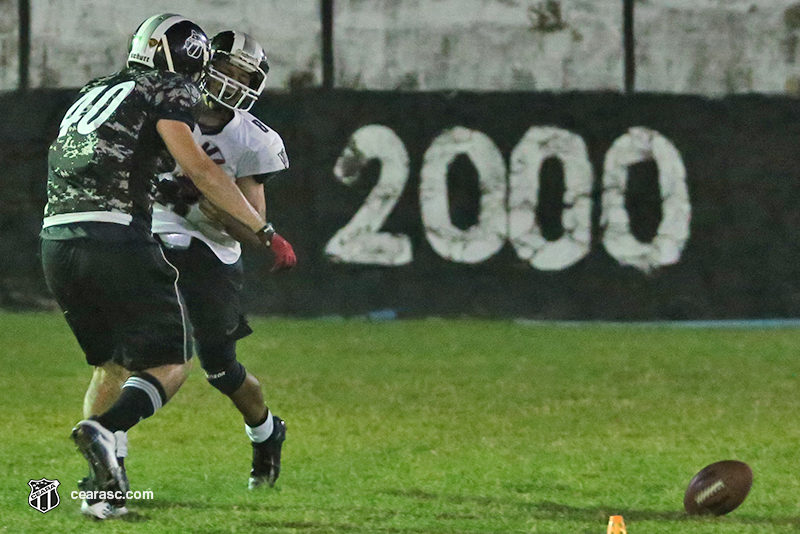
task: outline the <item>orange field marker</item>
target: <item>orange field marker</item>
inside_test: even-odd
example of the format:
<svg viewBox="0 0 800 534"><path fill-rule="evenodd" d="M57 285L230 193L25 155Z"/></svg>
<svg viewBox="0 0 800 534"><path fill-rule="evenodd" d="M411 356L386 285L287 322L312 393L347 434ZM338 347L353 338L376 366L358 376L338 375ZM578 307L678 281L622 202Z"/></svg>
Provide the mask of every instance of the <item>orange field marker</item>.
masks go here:
<svg viewBox="0 0 800 534"><path fill-rule="evenodd" d="M623 516L619 515L610 516L607 530L607 534L627 534Z"/></svg>

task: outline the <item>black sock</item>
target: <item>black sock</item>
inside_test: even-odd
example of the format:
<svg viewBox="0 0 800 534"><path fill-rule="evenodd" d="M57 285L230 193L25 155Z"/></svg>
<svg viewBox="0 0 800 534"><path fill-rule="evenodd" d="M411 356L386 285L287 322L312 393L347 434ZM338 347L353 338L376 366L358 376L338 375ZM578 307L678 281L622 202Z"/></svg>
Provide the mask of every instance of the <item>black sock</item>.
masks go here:
<svg viewBox="0 0 800 534"><path fill-rule="evenodd" d="M154 377L146 373L136 373L127 380L123 386L121 395L114 405L104 413L94 419L104 427L113 432L120 430L127 431L141 420L151 416L167 402L166 394L160 382Z"/></svg>

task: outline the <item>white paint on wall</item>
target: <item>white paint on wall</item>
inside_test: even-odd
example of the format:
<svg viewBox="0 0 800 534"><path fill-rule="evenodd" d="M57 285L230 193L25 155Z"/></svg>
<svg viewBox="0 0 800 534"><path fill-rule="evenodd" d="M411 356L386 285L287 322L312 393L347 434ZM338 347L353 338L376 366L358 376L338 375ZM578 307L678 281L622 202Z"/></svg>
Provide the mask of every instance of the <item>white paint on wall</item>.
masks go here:
<svg viewBox="0 0 800 534"><path fill-rule="evenodd" d="M412 259L411 239L406 235L382 232L381 228L399 200L409 178L409 155L402 141L391 128L381 125L367 125L354 132L334 167L333 175L345 185L352 186L360 177L361 172L370 160L377 159L381 164L380 174L377 182L359 209L346 225L331 238L325 248L326 255L334 262L396 266L410 263Z"/></svg>
<svg viewBox="0 0 800 534"><path fill-rule="evenodd" d="M691 216L691 207L686 180L687 172L680 153L671 141L655 130L642 127L631 127L628 132L616 140L606 154L604 165L601 224L603 231L603 244L608 253L622 265L629 265L648 273L660 267L677 263L689 237ZM653 161L657 164L659 188L662 200L662 218L652 242L646 243L639 241L631 232L629 214L625 204L629 166L644 161Z"/></svg>
<svg viewBox="0 0 800 534"><path fill-rule="evenodd" d="M420 174L419 194L421 215L426 237L432 248L442 257L450 261L471 264L483 262L498 252L504 244L507 236L508 219L505 207L506 190L506 166L499 148L485 133L459 126L439 134L426 152ZM451 221L448 191L448 168L459 155L466 155L474 166L478 175L480 197L478 223L464 230L458 227Z"/></svg>
<svg viewBox="0 0 800 534"><path fill-rule="evenodd" d="M593 173L586 143L580 135L554 126L531 126L513 150L508 173L501 152L492 139L482 132L456 125L440 133L425 152L420 172L419 197L420 214L428 243L441 258L456 263L476 264L488 260L509 241L519 256L537 270L558 271L572 266L591 252L591 233ZM690 234L691 208L687 184L687 173L681 154L671 141L657 131L644 127L633 127L612 143L604 159L600 221L605 250L622 265L633 267L647 273L679 261ZM360 128L353 134L333 168L333 174L344 185L353 186L370 160L379 160L381 169L377 182L348 223L337 231L324 248L329 259L334 262L391 266L405 265L413 261L412 242L407 234L380 231L407 185L410 171L410 157L401 138L388 126L372 124ZM661 202L661 219L653 239L644 243L633 235L626 200L629 166L650 160L656 164ZM560 238L550 241L545 238L536 219L542 164L547 158L557 158L563 166L565 191L563 195L561 221L563 232ZM453 162L460 156L466 156L477 172L479 201L476 222L465 229L454 224L450 215L449 176Z"/></svg>
<svg viewBox="0 0 800 534"><path fill-rule="evenodd" d="M154 13L169 12L181 14L198 23L210 36L225 29L237 29L251 34L263 45L268 55L271 68L267 82L269 88L286 88L293 77L305 78L318 84L321 80L319 0L261 0L257 2L245 0L132 0L128 1L94 0L54 0L47 2L32 2L31 87L80 87L92 78L111 73L125 65L128 38L142 21Z"/></svg>
<svg viewBox="0 0 800 534"><path fill-rule="evenodd" d="M530 128L512 152L509 179L508 209L509 215L509 237L519 257L529 262L534 268L547 271L562 270L574 264L590 252L593 173L586 144L578 134L550 126L535 126ZM545 160L552 157L557 158L563 166L565 188L561 221L564 232L560 238L554 241L546 240L536 218L536 210L539 203L540 177L542 166Z"/></svg>
<svg viewBox="0 0 800 534"><path fill-rule="evenodd" d="M526 91L571 90L622 90L624 80L621 0L337 0L335 4L335 86L348 88L386 90L522 90Z"/></svg>

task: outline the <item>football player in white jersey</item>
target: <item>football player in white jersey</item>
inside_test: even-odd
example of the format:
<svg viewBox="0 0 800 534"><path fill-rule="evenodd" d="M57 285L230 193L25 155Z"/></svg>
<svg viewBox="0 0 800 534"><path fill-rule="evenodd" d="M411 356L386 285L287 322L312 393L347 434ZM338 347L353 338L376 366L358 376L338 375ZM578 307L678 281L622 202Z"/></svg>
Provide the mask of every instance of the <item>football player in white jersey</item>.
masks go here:
<svg viewBox="0 0 800 534"><path fill-rule="evenodd" d="M244 417L246 433L253 445L253 459L248 488L253 489L266 484L272 487L279 475L281 450L286 434L285 422L266 407L259 382L236 358L236 341L252 333L242 312L240 296L243 280L240 243L232 235L240 235L216 220L218 213L179 172L162 176L153 213L152 232L159 236L166 258L180 271L178 285L187 306L194 333L197 354L209 383L229 397ZM269 66L263 47L249 35L239 31L223 31L211 40L211 56L200 86L205 104L196 110L197 126L194 133L198 143L214 161L233 177L245 197L263 218L266 207L263 183L268 176L288 168L288 160L281 136L249 112L263 90ZM114 396L115 385L124 381L124 376L105 375L94 379L85 399L85 411L96 412ZM275 232L270 242L275 259L273 271L292 268L297 263L291 244ZM127 436L117 436L119 456L127 455Z"/></svg>
<svg viewBox="0 0 800 534"><path fill-rule="evenodd" d="M259 381L236 359L236 341L252 332L241 310L240 294L242 287L241 245L216 221L208 217L200 202L192 202L192 186L178 175L178 195L170 199L169 192L175 190L174 184L166 183L165 205L154 206L153 233L159 236L168 258L180 271L179 288L186 301L194 331L197 354L210 384L229 397L245 418L245 430L253 445L253 461L249 485L251 490L266 483L271 487L279 475L281 447L286 435L285 423L265 406ZM259 213L267 215L263 182L267 176L288 168L288 160L281 136L249 112L263 90L269 67L263 47L246 33L225 30L212 38L209 65L200 86L206 104L197 111L198 142L216 163L234 177L243 194ZM271 238L276 269L292 268L296 261L291 245L277 233Z"/></svg>

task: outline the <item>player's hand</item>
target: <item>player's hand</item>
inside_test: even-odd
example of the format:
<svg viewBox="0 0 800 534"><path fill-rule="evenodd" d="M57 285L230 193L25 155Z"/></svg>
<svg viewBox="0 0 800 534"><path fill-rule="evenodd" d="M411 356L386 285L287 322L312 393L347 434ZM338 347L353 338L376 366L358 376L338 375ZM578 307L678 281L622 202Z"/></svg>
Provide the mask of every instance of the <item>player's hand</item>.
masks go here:
<svg viewBox="0 0 800 534"><path fill-rule="evenodd" d="M273 252L275 260L271 272L275 272L290 269L296 266L297 260L293 248L290 243L277 233L272 235L271 244L271 248Z"/></svg>
<svg viewBox="0 0 800 534"><path fill-rule="evenodd" d="M166 205L172 205L172 211L183 217L187 216L190 206L198 202L202 196L199 190L194 185L189 178L184 175L176 175L171 179L160 179L157 183L156 201Z"/></svg>
<svg viewBox="0 0 800 534"><path fill-rule="evenodd" d="M203 197L200 202L200 209L211 219L219 221L230 235L240 242L250 244L258 247L262 246L271 250L274 256L274 264L270 271L275 272L293 268L297 262L296 256L291 245L281 236L275 232L273 226L269 223L265 224L259 231L254 232L243 224L226 213L218 209Z"/></svg>

